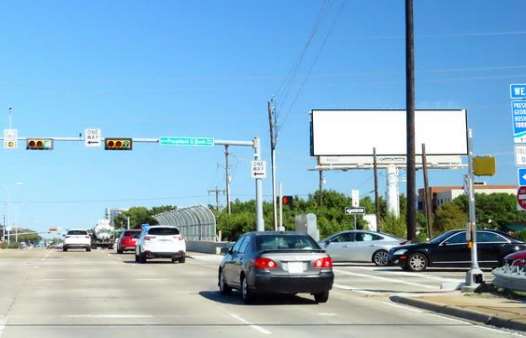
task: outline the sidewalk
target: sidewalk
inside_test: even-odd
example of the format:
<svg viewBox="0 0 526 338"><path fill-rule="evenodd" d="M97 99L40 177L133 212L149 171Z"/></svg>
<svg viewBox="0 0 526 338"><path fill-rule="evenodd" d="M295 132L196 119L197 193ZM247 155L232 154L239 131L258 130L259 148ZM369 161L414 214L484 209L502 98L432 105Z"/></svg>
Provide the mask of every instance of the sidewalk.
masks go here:
<svg viewBox="0 0 526 338"><path fill-rule="evenodd" d="M514 330L526 331L526 300L515 300L488 293L479 294L477 293L463 294L458 292L441 295L430 295L414 297L398 296L392 296L390 299L394 302L409 305L436 312L469 320Z"/></svg>

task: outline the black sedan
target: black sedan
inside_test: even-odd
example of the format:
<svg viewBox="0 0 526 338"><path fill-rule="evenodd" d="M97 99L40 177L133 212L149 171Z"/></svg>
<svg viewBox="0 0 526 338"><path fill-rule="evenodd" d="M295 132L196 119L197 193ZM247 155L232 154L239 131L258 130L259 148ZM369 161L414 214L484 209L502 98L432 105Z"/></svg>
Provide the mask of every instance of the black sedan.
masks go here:
<svg viewBox="0 0 526 338"><path fill-rule="evenodd" d="M470 250L467 243L465 230L454 230L443 233L426 243L420 243L395 247L389 251L389 260L391 264L400 265L404 270L415 271L424 271L428 266L439 267L465 267L470 265L471 259ZM526 249L526 243L514 239L501 232L492 230L479 230L477 233L477 246L479 263L481 267L494 267L502 265L504 257L509 254L518 251Z"/></svg>
<svg viewBox="0 0 526 338"><path fill-rule="evenodd" d="M239 290L245 303L250 303L257 294L285 294L308 293L312 294L318 303L327 302L329 295L329 291L332 287L334 276L332 269L332 260L309 235L292 232L252 232L243 235L228 251L220 264L218 274L218 284L221 293L228 294L234 288Z"/></svg>

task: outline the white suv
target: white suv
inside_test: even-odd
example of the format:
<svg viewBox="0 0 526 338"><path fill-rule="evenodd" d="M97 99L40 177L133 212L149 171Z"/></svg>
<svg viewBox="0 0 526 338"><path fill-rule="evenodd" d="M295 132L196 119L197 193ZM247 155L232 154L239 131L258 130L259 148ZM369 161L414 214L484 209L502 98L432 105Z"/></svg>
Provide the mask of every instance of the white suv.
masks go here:
<svg viewBox="0 0 526 338"><path fill-rule="evenodd" d="M144 228L137 242L135 258L136 262L141 263L146 263L147 259L156 258L170 258L174 262L184 263L186 254L186 244L184 238L176 227L172 226L159 225Z"/></svg>
<svg viewBox="0 0 526 338"><path fill-rule="evenodd" d="M65 236L64 242L62 247L63 251L68 251L68 249L78 248L82 248L89 252L91 249L91 237L86 230L69 230Z"/></svg>

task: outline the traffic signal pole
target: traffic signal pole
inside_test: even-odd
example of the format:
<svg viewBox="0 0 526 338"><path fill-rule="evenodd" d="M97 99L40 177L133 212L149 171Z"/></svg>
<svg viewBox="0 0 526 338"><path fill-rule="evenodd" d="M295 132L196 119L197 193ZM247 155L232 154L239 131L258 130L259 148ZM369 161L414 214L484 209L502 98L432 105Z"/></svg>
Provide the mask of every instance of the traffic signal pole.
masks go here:
<svg viewBox="0 0 526 338"><path fill-rule="evenodd" d="M224 140L214 139L214 146L230 146L251 147L254 151L254 160L261 160L261 143L259 137L255 137L254 139L249 141L233 140ZM262 178L260 177L255 179L256 193L256 231L264 231L263 202L263 186ZM75 142L85 142L85 138L81 135L76 137L63 137L59 136L49 137L37 137L40 139L50 139L54 141ZM159 138L131 138L133 143L159 143ZM17 141L25 141L33 138L25 137L17 137ZM4 138L0 136L0 141L4 141Z"/></svg>

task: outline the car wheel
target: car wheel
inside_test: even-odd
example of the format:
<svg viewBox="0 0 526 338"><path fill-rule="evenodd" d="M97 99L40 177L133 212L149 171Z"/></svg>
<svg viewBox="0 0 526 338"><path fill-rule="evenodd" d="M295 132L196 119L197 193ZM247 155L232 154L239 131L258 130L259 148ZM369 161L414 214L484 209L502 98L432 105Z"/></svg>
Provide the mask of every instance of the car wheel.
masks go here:
<svg viewBox="0 0 526 338"><path fill-rule="evenodd" d="M117 249L117 254L123 254L123 250L119 249Z"/></svg>
<svg viewBox="0 0 526 338"><path fill-rule="evenodd" d="M388 265L388 252L385 250L377 250L373 255L372 260L375 265L380 266L384 266Z"/></svg>
<svg viewBox="0 0 526 338"><path fill-rule="evenodd" d="M247 280L242 274L240 284L241 285L241 289L240 290L242 299L245 304L249 304L253 302L254 297L253 293L249 290Z"/></svg>
<svg viewBox="0 0 526 338"><path fill-rule="evenodd" d="M220 293L224 295L229 294L231 293L231 289L227 284L224 277L223 270L220 270L219 273L218 282Z"/></svg>
<svg viewBox="0 0 526 338"><path fill-rule="evenodd" d="M91 252L91 248L89 247L87 248L86 249L87 252Z"/></svg>
<svg viewBox="0 0 526 338"><path fill-rule="evenodd" d="M67 252L68 250L68 248L67 247L63 247L63 252Z"/></svg>
<svg viewBox="0 0 526 338"><path fill-rule="evenodd" d="M408 259L408 263L407 263L410 270L411 271L415 272L419 272L423 271L427 268L428 262L427 257L423 254L419 253L415 253L410 255Z"/></svg>
<svg viewBox="0 0 526 338"><path fill-rule="evenodd" d="M182 264L185 263L185 256L181 257L180 257L178 261L180 261L178 262Z"/></svg>
<svg viewBox="0 0 526 338"><path fill-rule="evenodd" d="M325 303L328 301L329 295L329 291L327 291L323 292L314 294L314 298L317 304L318 303Z"/></svg>
<svg viewBox="0 0 526 338"><path fill-rule="evenodd" d="M136 253L135 255L135 262L138 263L139 263L139 257Z"/></svg>

